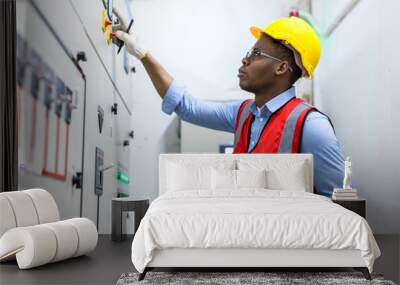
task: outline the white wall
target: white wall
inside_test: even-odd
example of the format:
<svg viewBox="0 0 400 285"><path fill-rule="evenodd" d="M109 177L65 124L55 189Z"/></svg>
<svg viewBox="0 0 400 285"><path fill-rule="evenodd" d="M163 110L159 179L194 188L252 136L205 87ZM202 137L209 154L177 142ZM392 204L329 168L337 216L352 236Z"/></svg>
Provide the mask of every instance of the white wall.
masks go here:
<svg viewBox="0 0 400 285"><path fill-rule="evenodd" d="M234 136L233 133L218 131L198 126L182 121L181 128L182 139L181 140L181 153L219 153L219 145L233 145Z"/></svg>
<svg viewBox="0 0 400 285"><path fill-rule="evenodd" d="M210 100L244 100L251 95L239 89L237 74L242 58L255 42L248 29L251 25L265 26L274 19L288 15L291 7L300 4L305 9L308 1L249 0L206 0L202 1L186 0L132 0L132 9L135 20L134 27L142 42L173 76L176 80L185 85L193 96ZM175 115L168 116L161 112L161 100L152 85L143 67L137 62L137 72L134 76L133 114L132 119L136 135L135 141L131 156L132 164L132 174L134 182L132 191L133 195L146 195L153 199L158 195L158 153L179 151L179 146L167 148L163 145L165 140L165 133L169 126ZM182 123L182 151L199 152L212 149L201 144L201 136L215 136L215 131L190 126ZM232 136L226 133L218 133L225 139ZM199 142L199 144L193 145L191 140ZM192 137L197 132L199 137ZM185 141L185 137L192 139ZM188 129L189 133L183 134Z"/></svg>
<svg viewBox="0 0 400 285"><path fill-rule="evenodd" d="M346 155L350 155L353 160L353 167L354 183L361 195L367 199L367 219L376 233L400 233L400 226L398 220L400 216L400 170L399 166L400 156L400 129L398 125L400 121L400 98L398 94L398 80L400 73L400 40L398 36L398 12L400 8L400 2L396 0L375 1L371 0L361 0L325 42L321 61L316 75L315 88L316 104L322 111L328 114L333 121L337 135ZM313 12L317 19L332 19L334 12L326 8L328 1L312 1ZM342 7L347 6L342 3Z"/></svg>

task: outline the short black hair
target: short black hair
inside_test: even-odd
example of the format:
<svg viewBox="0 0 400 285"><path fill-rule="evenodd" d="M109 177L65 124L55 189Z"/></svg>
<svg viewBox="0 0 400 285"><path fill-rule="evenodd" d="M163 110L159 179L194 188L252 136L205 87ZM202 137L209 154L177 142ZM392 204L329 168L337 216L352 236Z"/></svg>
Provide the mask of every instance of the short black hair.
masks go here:
<svg viewBox="0 0 400 285"><path fill-rule="evenodd" d="M283 44L280 40L277 40L272 38L272 39L275 44L277 55L276 53L277 58L288 61L290 67L292 68L293 72L291 72L291 77L290 84L294 84L301 76L302 78L302 71L300 67L296 64L294 52L289 48Z"/></svg>

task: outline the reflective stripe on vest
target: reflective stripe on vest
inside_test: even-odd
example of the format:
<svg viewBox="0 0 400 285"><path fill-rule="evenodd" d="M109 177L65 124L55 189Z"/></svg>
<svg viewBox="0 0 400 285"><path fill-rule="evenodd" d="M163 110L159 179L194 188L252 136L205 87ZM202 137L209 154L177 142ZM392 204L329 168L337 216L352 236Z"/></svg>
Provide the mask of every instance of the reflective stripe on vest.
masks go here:
<svg viewBox="0 0 400 285"><path fill-rule="evenodd" d="M239 121L239 124L234 135L234 147L236 147L238 141L241 133L242 127L244 123L244 122L247 118L251 111L251 102L246 105L241 113Z"/></svg>
<svg viewBox="0 0 400 285"><path fill-rule="evenodd" d="M296 126L298 119L303 111L313 107L305 103L301 103L291 112L288 118L285 123L285 124L281 138L278 152L281 153L291 153L292 151L292 147Z"/></svg>

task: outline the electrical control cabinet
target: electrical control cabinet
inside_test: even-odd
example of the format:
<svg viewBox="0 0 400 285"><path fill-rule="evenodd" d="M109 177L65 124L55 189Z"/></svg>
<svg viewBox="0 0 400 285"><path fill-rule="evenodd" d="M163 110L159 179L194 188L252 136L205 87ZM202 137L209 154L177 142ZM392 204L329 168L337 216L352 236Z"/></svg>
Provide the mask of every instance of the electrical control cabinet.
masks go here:
<svg viewBox="0 0 400 285"><path fill-rule="evenodd" d="M82 173L82 157L84 125L84 111L85 81L72 60L65 44L65 39L58 38L59 34L47 17L45 10L48 6L43 7L38 4L52 3L42 1L17 1L17 84L18 160L19 167L18 176L18 189L43 188L50 192L56 201L62 218L66 219L80 216L82 204L82 190L72 185L72 177L77 173Z"/></svg>
<svg viewBox="0 0 400 285"><path fill-rule="evenodd" d="M129 14L126 10L127 0L84 0L57 1L51 0L21 0L16 2L17 12L17 76L19 159L19 189L36 188L43 188L51 192L59 208L62 219L84 216L99 224L99 233L111 233L111 226L108 214L111 206L109 201L120 193L130 194L130 150L133 140L128 136L131 131L132 82L132 74L126 61L131 55L116 54L118 47L112 44L107 45L102 27L101 15L103 10L108 21L116 20L112 13L112 8L115 4L129 19ZM112 112L112 107L117 105L117 112ZM114 167L104 169L104 165Z"/></svg>

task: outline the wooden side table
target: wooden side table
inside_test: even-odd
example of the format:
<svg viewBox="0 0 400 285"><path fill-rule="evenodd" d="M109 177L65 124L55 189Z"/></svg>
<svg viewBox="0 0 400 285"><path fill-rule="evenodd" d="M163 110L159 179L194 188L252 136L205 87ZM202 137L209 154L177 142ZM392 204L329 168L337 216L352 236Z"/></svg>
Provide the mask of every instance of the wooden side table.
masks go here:
<svg viewBox="0 0 400 285"><path fill-rule="evenodd" d="M112 201L112 241L122 241L127 237L122 232L122 215L123 211L134 211L135 215L134 225L135 227L135 232L136 232L142 219L144 216L149 206L149 199L137 199L129 197L124 198L113 198Z"/></svg>
<svg viewBox="0 0 400 285"><path fill-rule="evenodd" d="M347 209L356 213L364 218L366 218L366 199L358 198L360 199L350 200L338 200L332 199L333 202L338 204Z"/></svg>

